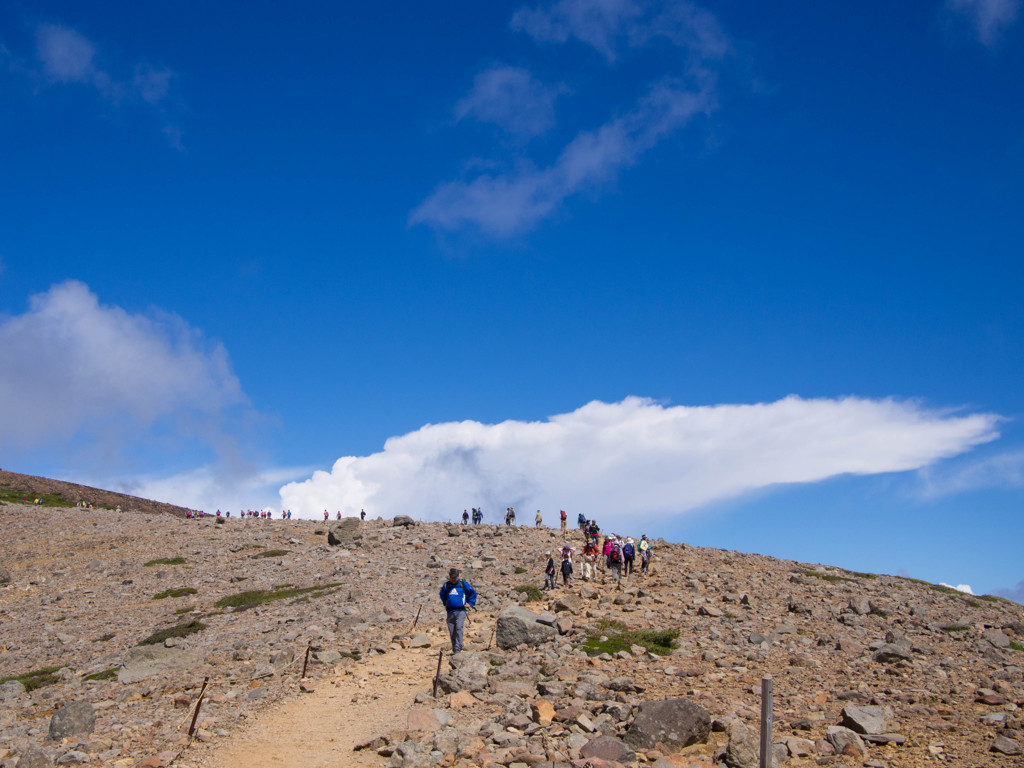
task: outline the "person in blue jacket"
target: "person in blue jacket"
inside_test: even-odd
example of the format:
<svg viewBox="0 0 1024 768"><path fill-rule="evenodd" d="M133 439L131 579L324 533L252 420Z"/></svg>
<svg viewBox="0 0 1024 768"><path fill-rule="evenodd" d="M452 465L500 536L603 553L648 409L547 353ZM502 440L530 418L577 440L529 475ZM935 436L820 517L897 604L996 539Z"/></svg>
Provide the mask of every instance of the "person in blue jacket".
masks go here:
<svg viewBox="0 0 1024 768"><path fill-rule="evenodd" d="M447 613L447 625L449 629L453 654L461 651L463 647L463 633L467 608L475 606L477 596L476 592L469 583L460 578L460 573L458 569L450 568L448 580L441 586L440 597Z"/></svg>

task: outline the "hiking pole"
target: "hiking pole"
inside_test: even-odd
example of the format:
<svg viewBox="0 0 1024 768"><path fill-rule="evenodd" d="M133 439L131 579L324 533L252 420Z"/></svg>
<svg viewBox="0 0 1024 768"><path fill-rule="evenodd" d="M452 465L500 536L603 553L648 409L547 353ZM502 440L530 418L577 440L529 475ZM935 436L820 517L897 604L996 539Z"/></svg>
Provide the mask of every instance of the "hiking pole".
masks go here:
<svg viewBox="0 0 1024 768"><path fill-rule="evenodd" d="M439 652L437 668L434 679L433 683L433 687L432 696L436 698L439 681L440 674L443 655L443 648Z"/></svg>
<svg viewBox="0 0 1024 768"><path fill-rule="evenodd" d="M311 642L307 646L302 672L300 679L304 679L306 677L306 673L311 651Z"/></svg>
<svg viewBox="0 0 1024 768"><path fill-rule="evenodd" d="M491 636L489 640L488 645L486 649L488 652L491 648L491 646L496 634L496 623L495 626L492 630Z"/></svg>
<svg viewBox="0 0 1024 768"><path fill-rule="evenodd" d="M418 622L419 617L422 609L422 603L418 609L415 619L410 628L407 632L407 634L412 632Z"/></svg>

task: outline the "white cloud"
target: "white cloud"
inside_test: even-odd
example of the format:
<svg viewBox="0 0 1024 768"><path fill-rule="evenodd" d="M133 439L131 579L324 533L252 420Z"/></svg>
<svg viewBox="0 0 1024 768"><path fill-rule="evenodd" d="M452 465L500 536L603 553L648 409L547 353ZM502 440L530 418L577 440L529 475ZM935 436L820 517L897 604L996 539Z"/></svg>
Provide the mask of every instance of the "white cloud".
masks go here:
<svg viewBox="0 0 1024 768"><path fill-rule="evenodd" d="M971 586L967 584L952 585L944 582L940 582L940 586L943 586L954 589L960 592L973 595L974 593Z"/></svg>
<svg viewBox="0 0 1024 768"><path fill-rule="evenodd" d="M566 146L553 164L545 168L524 163L517 170L502 174L482 174L469 181L456 181L443 184L410 214L410 224L425 223L439 230L457 231L467 227L476 228L489 236L506 237L523 233L551 214L569 197L581 192L600 188L615 179L619 172L634 163L663 137L686 124L696 115L709 112L713 105L713 97L707 88L689 87L681 82L667 80L657 85L626 114L588 132L581 132Z"/></svg>
<svg viewBox="0 0 1024 768"><path fill-rule="evenodd" d="M387 441L382 452L363 457L342 457L329 472L316 472L307 481L285 485L281 490L282 504L307 518L327 509L353 513L364 507L371 515L411 514L423 519L448 520L465 508L481 505L493 520L509 503L524 509L565 509L597 518L605 530L635 526L658 517L678 516L714 502L778 484L815 482L841 474L870 474L913 470L996 438L998 417L990 414L957 415L925 409L913 403L852 398L807 400L793 396L770 404L666 407L634 396L617 403L594 402L542 422L511 421L490 425L469 421L430 425Z"/></svg>
<svg viewBox="0 0 1024 768"><path fill-rule="evenodd" d="M538 81L525 68L510 66L497 66L479 73L475 78L472 88L465 98L455 106L455 116L457 120L472 118L481 122L492 123L509 133L520 138L528 138L542 134L554 125L554 102L565 89L559 86L546 86Z"/></svg>
<svg viewBox="0 0 1024 768"><path fill-rule="evenodd" d="M635 0L562 0L550 6L518 10L510 24L541 42L564 42L574 37L597 49L611 62L620 44L639 49L659 40L680 49L681 55L672 57L672 69L651 82L632 107L591 130L581 130L552 163L541 164L522 157L493 165L510 170L482 173L471 178L442 183L410 214L409 224L426 224L439 232L478 231L489 237L502 238L521 235L555 213L567 199L580 193L600 191L659 142L688 124L694 116L711 112L716 107L716 64L731 52L731 45L715 16L690 3L642 2ZM540 131L547 123L548 109L540 99L541 111L519 108L522 102L537 104L536 87L526 70L503 68L480 74L469 97L458 105L456 112L506 125L519 118L529 130Z"/></svg>
<svg viewBox="0 0 1024 768"><path fill-rule="evenodd" d="M1024 452L1018 451L999 454L981 459L947 467L935 468L927 467L918 472L922 485L922 495L926 498L932 498L975 490L981 488L1006 487L1015 488L1024 487Z"/></svg>
<svg viewBox="0 0 1024 768"><path fill-rule="evenodd" d="M179 318L165 313L131 314L118 307L102 305L85 284L69 280L31 298L28 312L0 319L0 455L9 461L13 451L30 446L65 446L77 439L102 439L121 446L140 442L150 428L214 443L223 440L221 425L229 410L246 402L223 346L209 341Z"/></svg>
<svg viewBox="0 0 1024 768"><path fill-rule="evenodd" d="M124 493L148 499L153 499L193 509L211 512L219 509L237 514L240 509L273 509L278 512L279 490L282 483L301 478L313 471L313 467L294 467L272 468L240 475L215 466L206 466L167 477L148 475L126 478L104 478L78 477L74 482Z"/></svg>
<svg viewBox="0 0 1024 768"><path fill-rule="evenodd" d="M547 7L523 8L514 14L510 24L513 29L524 32L539 42L563 43L574 37L597 50L609 61L615 61L622 46L633 48L645 46L657 38L662 38L674 45L685 48L693 60L719 59L732 49L728 39L714 15L689 2L658 2L654 0L562 0Z"/></svg>
<svg viewBox="0 0 1024 768"><path fill-rule="evenodd" d="M95 46L83 36L74 30L56 25L44 24L37 29L37 52L45 74L54 81L92 83L102 74L93 61L96 51Z"/></svg>
<svg viewBox="0 0 1024 768"><path fill-rule="evenodd" d="M997 44L1003 32L1016 21L1020 8L1020 0L947 0L945 6L948 12L966 19L972 26L979 41L988 48Z"/></svg>

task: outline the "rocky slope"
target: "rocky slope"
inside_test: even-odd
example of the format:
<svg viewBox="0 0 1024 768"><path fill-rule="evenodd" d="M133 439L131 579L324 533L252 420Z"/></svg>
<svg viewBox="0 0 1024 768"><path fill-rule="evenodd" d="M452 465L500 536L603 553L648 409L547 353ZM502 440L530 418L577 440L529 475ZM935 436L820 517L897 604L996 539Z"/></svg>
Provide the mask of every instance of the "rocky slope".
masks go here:
<svg viewBox="0 0 1024 768"><path fill-rule="evenodd" d="M577 764L756 765L761 679L773 678L775 764L851 766L1020 765L1024 671L1024 607L998 598L975 598L910 580L657 541L651 575L577 584L530 602L518 586L543 584L544 552L559 546L563 537L551 529L345 521L331 545L323 522L185 519L169 514L12 506L0 505L0 678L21 677L0 685L0 767L80 763L116 766L215 765L217 744L233 739L271 703L293 698L322 679L363 689L377 665L421 670L447 643L437 591L450 565L461 567L480 595L464 654L444 661L437 699L426 684L407 700L407 727L362 744L359 763L396 766ZM636 642L589 657L583 647L626 630L678 630L677 648L654 654ZM658 712L655 701L688 701L698 739L685 747L661 726L679 728L679 712ZM186 735L202 683L209 677L195 742ZM507 609L518 604L543 617L518 623ZM176 635L140 646L157 631L177 627ZM299 680L309 648L308 679ZM712 732L700 733L705 712Z"/></svg>
<svg viewBox="0 0 1024 768"><path fill-rule="evenodd" d="M30 503L35 496L51 494L58 496L72 506L81 502L111 509L119 508L154 514L163 513L185 516L186 508L166 503L48 478L0 470L0 492L10 492L17 496L26 497Z"/></svg>

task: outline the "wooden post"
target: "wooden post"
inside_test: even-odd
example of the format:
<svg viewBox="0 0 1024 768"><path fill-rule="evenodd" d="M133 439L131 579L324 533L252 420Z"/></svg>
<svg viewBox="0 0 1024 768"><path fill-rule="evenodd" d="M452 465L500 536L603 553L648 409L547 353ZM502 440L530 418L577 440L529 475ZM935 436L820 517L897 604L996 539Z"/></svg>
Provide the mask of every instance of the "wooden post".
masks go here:
<svg viewBox="0 0 1024 768"><path fill-rule="evenodd" d="M418 609L415 619L407 633L411 633L415 628L418 622L422 608L422 603Z"/></svg>
<svg viewBox="0 0 1024 768"><path fill-rule="evenodd" d="M308 644L306 649L304 663L300 679L305 679L306 675L309 659L311 651L311 644L312 643Z"/></svg>
<svg viewBox="0 0 1024 768"><path fill-rule="evenodd" d="M443 649L439 651L438 662L434 680L433 683L433 687L432 696L436 698L442 662L443 654Z"/></svg>
<svg viewBox="0 0 1024 768"><path fill-rule="evenodd" d="M760 741L760 753L759 768L772 768L773 759L772 750L773 708L773 680L771 676L762 678L761 689L761 718Z"/></svg>
<svg viewBox="0 0 1024 768"><path fill-rule="evenodd" d="M198 696L194 712L188 732L188 736L191 738L195 732L196 724L201 705L209 679L210 677L206 676L203 683L199 696Z"/></svg>

